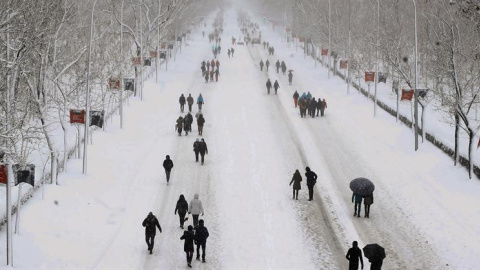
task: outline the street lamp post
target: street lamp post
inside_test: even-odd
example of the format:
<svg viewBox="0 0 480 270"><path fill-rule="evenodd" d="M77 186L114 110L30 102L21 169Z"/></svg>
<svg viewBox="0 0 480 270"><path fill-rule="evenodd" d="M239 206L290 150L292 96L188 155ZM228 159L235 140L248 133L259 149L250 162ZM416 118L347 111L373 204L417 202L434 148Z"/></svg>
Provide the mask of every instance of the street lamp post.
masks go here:
<svg viewBox="0 0 480 270"><path fill-rule="evenodd" d="M331 2L332 1L328 0L328 78L330 78L330 73L331 61L330 57L331 53L331 45L330 41L331 41L330 33L331 15Z"/></svg>
<svg viewBox="0 0 480 270"><path fill-rule="evenodd" d="M95 7L97 0L95 0L93 6L92 5L91 18L90 39L88 53L87 79L86 84L87 84L86 93L86 112L85 116L84 137L84 144L83 167L83 174L87 174L87 151L88 140L89 118L89 112L90 106L89 102L90 102L89 96L90 90L90 83L91 61L91 55L92 45L94 26L94 13Z"/></svg>
<svg viewBox="0 0 480 270"><path fill-rule="evenodd" d="M123 54L123 16L124 4L124 0L122 0L121 11L121 31L120 35L121 39L120 46L120 56L121 61L120 74L121 85L120 94L120 102L119 106L120 114L120 128L123 129L124 118L123 117L123 96L124 88L123 69L123 62L122 60L124 59Z"/></svg>
<svg viewBox="0 0 480 270"><path fill-rule="evenodd" d="M347 96L350 92L351 75L350 71L351 59L351 36L351 0L349 0L349 13L348 28L349 26L348 33L348 39L347 60L348 58L347 65L347 71L348 75L347 80Z"/></svg>
<svg viewBox="0 0 480 270"><path fill-rule="evenodd" d="M375 44L376 50L376 59L375 70L375 74L374 79L375 77L374 102L374 117L376 116L377 102L377 91L379 74L378 70L378 57L379 37L379 16L380 16L379 12L379 8L380 4L379 5L379 0L377 0L377 21L376 40L376 46Z"/></svg>
<svg viewBox="0 0 480 270"><path fill-rule="evenodd" d="M418 104L417 83L418 70L417 63L418 65L417 58L418 51L417 46L417 12L416 1L412 0L414 5L414 24L415 30L414 28L415 36L415 40L414 38L415 44L415 81L414 88L415 86L414 93L414 112L415 124L414 128L415 144L415 151L419 150L418 149Z"/></svg>

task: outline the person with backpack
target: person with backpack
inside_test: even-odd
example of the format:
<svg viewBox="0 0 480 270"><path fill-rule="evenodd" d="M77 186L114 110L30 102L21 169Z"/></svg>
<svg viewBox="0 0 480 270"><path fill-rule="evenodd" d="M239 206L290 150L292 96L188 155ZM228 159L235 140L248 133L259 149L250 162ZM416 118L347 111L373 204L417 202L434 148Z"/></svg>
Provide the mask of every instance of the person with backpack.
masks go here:
<svg viewBox="0 0 480 270"><path fill-rule="evenodd" d="M277 80L275 80L273 87L274 87L275 93L276 95L277 93L278 88L280 88L279 84Z"/></svg>
<svg viewBox="0 0 480 270"><path fill-rule="evenodd" d="M186 102L186 100L183 94L182 93L179 99L181 113L182 112L183 114L184 110L184 106Z"/></svg>
<svg viewBox="0 0 480 270"><path fill-rule="evenodd" d="M360 248L358 247L358 243L357 241L353 241L352 246L353 247L349 249L346 255L346 259L349 260L349 270L358 270L358 262L360 259L361 265L361 269L363 269L364 268L362 252Z"/></svg>
<svg viewBox="0 0 480 270"><path fill-rule="evenodd" d="M142 223L142 226L145 227L145 236L147 245L151 255L153 250L154 244L154 240L156 233L156 229L157 227L162 234L162 230L158 220L153 214L154 213L150 212L149 213Z"/></svg>
<svg viewBox="0 0 480 270"><path fill-rule="evenodd" d="M207 145L204 140L203 138L202 138L199 145L199 150L201 157L201 164L204 165L204 158L205 154L208 154L208 150Z"/></svg>
<svg viewBox="0 0 480 270"><path fill-rule="evenodd" d="M194 233L193 228L190 224L187 231L184 231L184 233L180 238L180 240L184 240L184 251L186 254L187 263L188 267L192 268L191 263L193 258L194 248L194 243L195 237Z"/></svg>
<svg viewBox="0 0 480 270"><path fill-rule="evenodd" d="M270 90L272 86L272 84L270 80L271 79L267 79L266 85L267 89L267 93L270 94Z"/></svg>
<svg viewBox="0 0 480 270"><path fill-rule="evenodd" d="M298 193L301 188L301 184L302 178L300 173L298 169L295 172L289 185L292 185L293 182L293 199L299 200L298 199Z"/></svg>
<svg viewBox="0 0 480 270"><path fill-rule="evenodd" d="M166 155L166 158L163 163L163 166L165 170L166 175L167 185L168 185L170 177L171 169L174 167L173 162L170 158L170 156L168 155Z"/></svg>
<svg viewBox="0 0 480 270"><path fill-rule="evenodd" d="M197 246L197 251L196 260L200 262L200 247L202 250L202 263L206 263L205 256L206 242L209 235L208 229L204 226L204 220L200 218L198 227L196 228L195 235L195 242Z"/></svg>
<svg viewBox="0 0 480 270"><path fill-rule="evenodd" d="M184 229L184 225L186 213L188 212L188 203L185 199L184 195L182 194L181 194L176 204L175 213L176 216L177 212L178 212L180 223L180 228L183 229Z"/></svg>
<svg viewBox="0 0 480 270"><path fill-rule="evenodd" d="M202 107L204 103L204 100L202 94L200 93L197 99L198 110L202 110Z"/></svg>
<svg viewBox="0 0 480 270"><path fill-rule="evenodd" d="M190 93L189 95L186 100L187 100L187 103L189 108L189 112L193 111L192 110L192 108L194 101L193 97L192 97Z"/></svg>
<svg viewBox="0 0 480 270"><path fill-rule="evenodd" d="M191 214L192 214L193 220L194 228L197 228L198 226L198 218L201 213L202 217L204 214L203 206L201 201L199 199L199 194L197 193L195 194L194 195L194 199L192 199L189 205L188 213Z"/></svg>
<svg viewBox="0 0 480 270"><path fill-rule="evenodd" d="M308 167L306 167L306 171L305 175L307 179L307 186L309 190L309 201L312 201L313 199L314 186L316 183L317 178L317 174L314 172Z"/></svg>
<svg viewBox="0 0 480 270"><path fill-rule="evenodd" d="M198 118L197 119L197 123L199 135L202 136L203 134L203 129L205 122L205 117L204 119L203 114L199 114Z"/></svg>

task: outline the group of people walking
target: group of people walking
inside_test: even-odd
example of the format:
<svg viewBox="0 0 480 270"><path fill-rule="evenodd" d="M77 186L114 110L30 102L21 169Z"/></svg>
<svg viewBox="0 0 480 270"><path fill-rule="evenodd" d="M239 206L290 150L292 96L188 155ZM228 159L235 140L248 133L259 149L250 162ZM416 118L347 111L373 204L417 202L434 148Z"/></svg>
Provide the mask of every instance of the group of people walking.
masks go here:
<svg viewBox="0 0 480 270"><path fill-rule="evenodd" d="M220 74L219 72L220 62L217 60L212 59L211 61L205 61L205 60L201 62L201 67L202 75L205 79L205 83L212 82L213 82L214 78L217 83L218 81L218 77Z"/></svg>
<svg viewBox="0 0 480 270"><path fill-rule="evenodd" d="M318 98L316 101L314 96L313 98L310 92L306 94L305 92L300 96L296 89L293 95L294 104L295 108L299 107L300 111L300 114L302 118L306 117L308 111L308 115L313 118L320 115L322 117L324 116L325 110L327 107L327 103L325 99Z"/></svg>
<svg viewBox="0 0 480 270"><path fill-rule="evenodd" d="M270 89L272 88L272 84L270 80L271 79L267 79L266 86L267 90L267 94L270 94ZM275 94L277 94L278 87L279 88L280 88L279 84L277 80L276 79L273 85L274 91L275 89Z"/></svg>
<svg viewBox="0 0 480 270"><path fill-rule="evenodd" d="M314 187L316 183L318 177L317 174L308 167L305 168L306 171L305 174L308 190L309 197L308 201L312 201L313 199ZM293 182L293 199L298 200L298 194L300 189L301 191L301 187L302 177L298 169L297 169L294 174L291 180L289 185L291 186Z"/></svg>
<svg viewBox="0 0 480 270"><path fill-rule="evenodd" d="M182 93L179 98L180 110L183 114L184 110L185 104L188 104L189 111L184 117L180 116L176 121L175 127L175 131L177 131L179 136L181 136L182 131L185 131L185 135L192 131L193 116L191 114L194 100L190 93L186 99ZM203 135L203 127L205 120L201 112L204 101L202 94L200 93L198 97L197 96L198 113L195 115L197 119L197 123L199 135Z"/></svg>

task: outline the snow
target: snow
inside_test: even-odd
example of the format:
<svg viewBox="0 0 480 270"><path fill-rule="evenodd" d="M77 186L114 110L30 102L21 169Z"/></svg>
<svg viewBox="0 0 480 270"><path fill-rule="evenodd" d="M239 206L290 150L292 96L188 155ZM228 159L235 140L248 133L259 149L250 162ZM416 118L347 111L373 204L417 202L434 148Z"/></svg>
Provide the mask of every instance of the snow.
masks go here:
<svg viewBox="0 0 480 270"><path fill-rule="evenodd" d="M262 45L235 47L235 56L229 59L226 54L231 36L240 36L234 12L225 15L226 25L223 36L219 82L206 84L200 74L200 61L213 58L207 38L202 38L200 29L170 64L167 71L160 70L158 85L153 77L146 83L143 101L133 98L125 109L125 129L120 129L117 114L104 131L96 131L89 149L88 174L83 176L81 160L69 160L68 173L60 174L59 185L45 185L44 196L39 191L21 208L20 233L14 235L14 263L16 269L184 269L186 265L178 219L173 213L179 194L184 194L188 202L199 192L205 210L204 221L211 234L207 243L207 264L193 262L193 268L200 269L345 269L349 263L344 256L355 239L360 247L376 242L386 248L385 269L475 269L480 263L480 235L477 224L480 220L480 182L468 179L466 169L453 166L451 159L429 143L420 144L420 151L414 152L412 131L380 109L374 119L372 103L354 89L347 97L345 83L334 77L327 80L327 72L292 46L288 47L278 35L261 23L262 37L275 47L275 56L268 56ZM205 99L204 112L205 118L204 137L210 151L203 166L195 162L192 144L198 136L193 123L193 134L178 136L174 129L175 120L181 115L177 101L181 93L195 97L201 92ZM367 177L377 185L370 219L352 217L353 207L348 182L357 177ZM325 117L301 119L291 100L294 90L310 92L316 97L325 98L328 104ZM291 199L292 191L288 184L296 168L304 175L306 165L319 175L313 203L307 201L307 189L304 176L298 202ZM150 210L159 218L163 233L157 232L153 254L148 255L141 223ZM294 69L293 86L288 86L287 77L273 70L260 72L258 62L268 57L273 64L278 59L286 61L287 69ZM175 164L168 186L161 164L168 153ZM279 93L267 95L265 85L267 78L280 82ZM0 242L5 243L5 229L0 232ZM0 256L0 265L6 265L6 256ZM5 245L1 245L0 254L6 254Z"/></svg>

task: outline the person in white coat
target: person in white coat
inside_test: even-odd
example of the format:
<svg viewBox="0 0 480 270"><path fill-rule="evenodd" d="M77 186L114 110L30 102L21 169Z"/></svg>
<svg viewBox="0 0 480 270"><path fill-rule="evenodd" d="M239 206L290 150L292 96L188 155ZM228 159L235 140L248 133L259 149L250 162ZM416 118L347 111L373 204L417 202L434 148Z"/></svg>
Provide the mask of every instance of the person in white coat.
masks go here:
<svg viewBox="0 0 480 270"><path fill-rule="evenodd" d="M194 195L194 199L192 199L189 205L189 209L188 210L189 214L192 214L194 227L195 229L198 225L198 220L200 213L203 217L204 213L202 203L199 199L199 194L197 193L195 194Z"/></svg>

